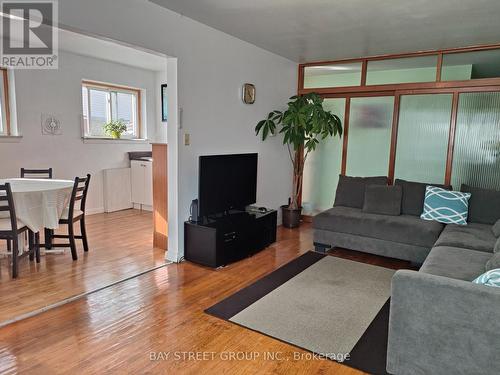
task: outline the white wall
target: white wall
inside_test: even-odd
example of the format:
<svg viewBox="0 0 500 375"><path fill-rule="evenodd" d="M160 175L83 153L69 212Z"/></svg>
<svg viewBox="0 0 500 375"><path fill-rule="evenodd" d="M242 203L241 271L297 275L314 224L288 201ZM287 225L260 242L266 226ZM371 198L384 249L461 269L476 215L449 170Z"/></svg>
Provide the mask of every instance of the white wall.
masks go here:
<svg viewBox="0 0 500 375"><path fill-rule="evenodd" d="M49 166L54 168L55 178L72 179L77 175L81 176L90 173L92 177L87 204L88 212L103 212L102 170L108 168L124 167L129 165L127 151L151 150L151 146L147 143L130 144L107 141L99 143L83 143L81 127L82 106L81 87L82 78L130 86L145 89L146 97L146 118L149 136L154 136L156 125L156 76L155 72L75 54L59 52L59 70L15 70L15 84L17 107L18 126L23 138L19 143L0 143L0 178L18 176L20 167L40 168ZM41 135L41 117L42 113L56 115L61 121L63 134L56 136Z"/></svg>
<svg viewBox="0 0 500 375"><path fill-rule="evenodd" d="M178 58L178 105L183 108L182 128L179 134L178 152L169 147L169 157L173 157L172 152L178 153L178 176L172 176L169 169L169 178L178 178L178 229L169 236L178 236L179 247L169 249L169 259L176 260L183 254L183 222L188 216L190 201L197 196L197 164L199 155L238 152L259 152L259 162L258 204L276 208L286 202L291 190L291 168L287 153L278 137L263 143L254 135L254 125L271 110L283 106L296 89L296 67L295 63L144 0L60 0L59 5L60 24L153 50ZM240 95L241 85L246 82L254 83L258 92L255 105L246 105L241 102ZM185 132L191 133L191 146L184 146L181 141ZM170 122L169 127L177 125ZM169 203L169 209L175 206Z"/></svg>

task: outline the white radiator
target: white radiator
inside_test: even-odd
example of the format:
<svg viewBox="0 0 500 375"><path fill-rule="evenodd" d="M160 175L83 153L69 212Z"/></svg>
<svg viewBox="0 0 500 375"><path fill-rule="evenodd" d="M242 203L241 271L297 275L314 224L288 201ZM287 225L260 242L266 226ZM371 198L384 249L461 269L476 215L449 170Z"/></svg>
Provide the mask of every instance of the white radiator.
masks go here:
<svg viewBox="0 0 500 375"><path fill-rule="evenodd" d="M114 169L105 169L103 172L103 182L104 212L112 212L132 208L133 206L131 198L131 177L130 168L118 168Z"/></svg>

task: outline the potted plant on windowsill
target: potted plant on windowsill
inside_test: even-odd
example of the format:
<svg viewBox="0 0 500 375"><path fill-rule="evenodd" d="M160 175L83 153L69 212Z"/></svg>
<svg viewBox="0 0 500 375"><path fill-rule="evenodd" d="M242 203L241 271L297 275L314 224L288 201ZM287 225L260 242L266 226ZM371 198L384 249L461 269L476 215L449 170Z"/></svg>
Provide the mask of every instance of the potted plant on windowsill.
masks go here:
<svg viewBox="0 0 500 375"><path fill-rule="evenodd" d="M310 152L314 151L321 140L331 136L342 135L342 124L339 117L323 108L323 98L316 93L309 93L304 95L291 97L287 108L284 112L276 110L269 113L266 119L259 121L255 129L256 135L261 134L263 141L269 136L278 133L283 134L283 144L286 144L293 167L293 189L288 205L282 206L283 227L292 228L297 227L300 223L302 209L299 205L299 199L301 192L304 166Z"/></svg>
<svg viewBox="0 0 500 375"><path fill-rule="evenodd" d="M113 120L105 124L103 128L106 134L112 138L116 139L120 139L121 138L121 134L125 132L127 128L126 124L121 120Z"/></svg>

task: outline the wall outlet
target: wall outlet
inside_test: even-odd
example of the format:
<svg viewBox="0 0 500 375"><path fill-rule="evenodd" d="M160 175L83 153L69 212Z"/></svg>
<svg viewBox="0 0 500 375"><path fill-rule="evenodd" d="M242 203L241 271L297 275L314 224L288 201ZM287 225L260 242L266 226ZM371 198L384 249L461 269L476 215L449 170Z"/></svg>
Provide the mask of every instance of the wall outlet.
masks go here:
<svg viewBox="0 0 500 375"><path fill-rule="evenodd" d="M185 133L184 136L184 144L185 146L189 146L190 144L190 135L189 133Z"/></svg>

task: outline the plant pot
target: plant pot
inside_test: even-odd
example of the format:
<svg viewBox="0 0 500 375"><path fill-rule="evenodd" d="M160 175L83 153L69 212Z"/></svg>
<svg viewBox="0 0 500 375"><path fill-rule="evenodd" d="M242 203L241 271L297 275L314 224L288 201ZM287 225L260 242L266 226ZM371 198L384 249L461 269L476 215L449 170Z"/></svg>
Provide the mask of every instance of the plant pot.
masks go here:
<svg viewBox="0 0 500 375"><path fill-rule="evenodd" d="M282 213L282 223L284 227L289 228L295 228L299 226L300 224L301 216L301 212L302 208L294 209L290 209L288 205L283 205L282 207L281 205Z"/></svg>
<svg viewBox="0 0 500 375"><path fill-rule="evenodd" d="M120 139L121 137L121 133L117 131L112 131L111 134L112 138L116 139Z"/></svg>

